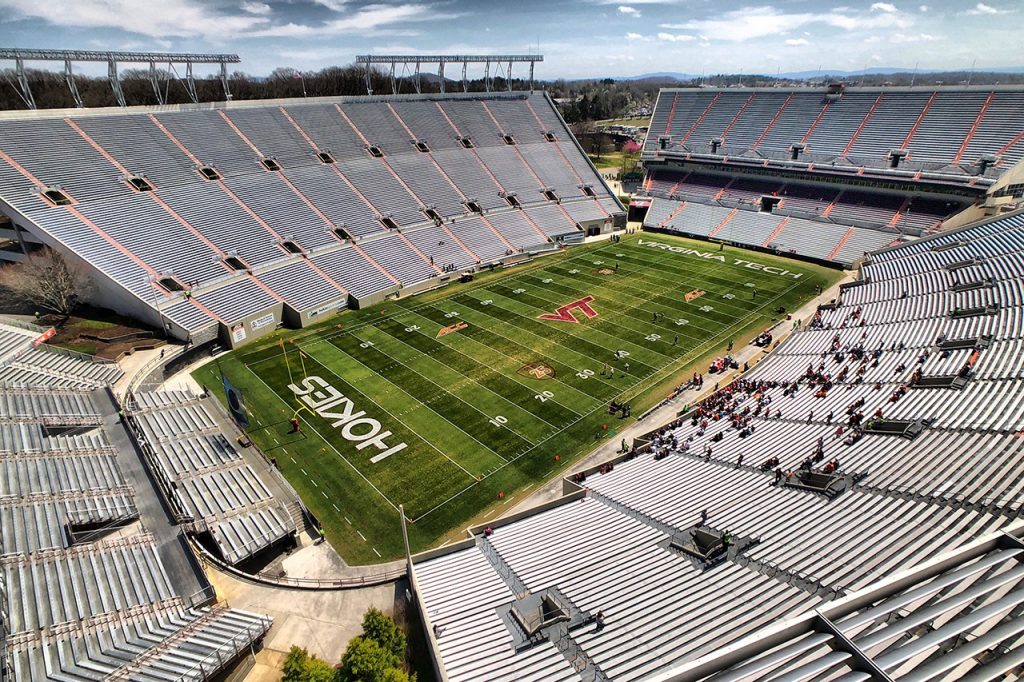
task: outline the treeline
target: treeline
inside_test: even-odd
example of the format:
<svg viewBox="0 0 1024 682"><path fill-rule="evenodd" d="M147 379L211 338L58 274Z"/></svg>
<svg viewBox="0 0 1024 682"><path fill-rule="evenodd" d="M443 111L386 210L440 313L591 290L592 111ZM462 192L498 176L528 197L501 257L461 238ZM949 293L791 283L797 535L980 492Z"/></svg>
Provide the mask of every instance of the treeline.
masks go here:
<svg viewBox="0 0 1024 682"><path fill-rule="evenodd" d="M267 77L256 77L237 71L229 74L229 86L233 100L243 100L330 96L366 95L365 69L352 66L326 68L318 71L300 72L291 68L277 68ZM75 103L62 73L42 70L28 70L27 74L36 107L42 109L75 107ZM128 105L154 105L159 103L147 69L123 69L119 81ZM74 80L85 107L118 106L108 78L76 75ZM189 103L192 99L178 73L158 69L158 78L165 101L171 104ZM0 70L0 110L26 109L13 70ZM220 76L195 78L196 92L200 102L225 100ZM385 73L375 71L370 74L374 93L391 94L391 80ZM435 74L422 74L421 79L421 92L432 93L440 92L439 82ZM416 92L410 78L397 80L400 93ZM479 92L486 90L483 79L467 81L468 91ZM448 92L462 92L462 82L448 79L445 86ZM507 80L495 77L492 89L501 90L507 89ZM513 78L512 89L527 89L528 82Z"/></svg>

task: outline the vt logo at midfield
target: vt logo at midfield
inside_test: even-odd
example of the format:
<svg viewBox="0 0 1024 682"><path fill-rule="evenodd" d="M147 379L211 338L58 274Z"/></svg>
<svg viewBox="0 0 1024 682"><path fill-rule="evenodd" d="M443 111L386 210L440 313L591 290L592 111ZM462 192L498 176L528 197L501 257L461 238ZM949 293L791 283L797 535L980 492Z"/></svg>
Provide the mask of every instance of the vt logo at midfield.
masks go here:
<svg viewBox="0 0 1024 682"><path fill-rule="evenodd" d="M571 311L578 308L587 318L595 318L598 314L589 304L594 300L594 296L587 296L558 308L555 313L547 313L538 316L538 319L561 321L575 323L579 322Z"/></svg>

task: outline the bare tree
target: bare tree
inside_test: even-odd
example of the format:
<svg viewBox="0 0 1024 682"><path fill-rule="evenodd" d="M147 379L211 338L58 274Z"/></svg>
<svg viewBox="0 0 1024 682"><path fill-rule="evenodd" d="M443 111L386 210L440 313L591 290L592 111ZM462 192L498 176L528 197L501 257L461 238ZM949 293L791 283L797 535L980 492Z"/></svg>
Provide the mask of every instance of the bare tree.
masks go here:
<svg viewBox="0 0 1024 682"><path fill-rule="evenodd" d="M8 289L14 297L62 315L69 315L88 293L92 285L85 266L75 262L70 263L57 251L44 247L26 256L23 262L12 264L0 269L0 285Z"/></svg>

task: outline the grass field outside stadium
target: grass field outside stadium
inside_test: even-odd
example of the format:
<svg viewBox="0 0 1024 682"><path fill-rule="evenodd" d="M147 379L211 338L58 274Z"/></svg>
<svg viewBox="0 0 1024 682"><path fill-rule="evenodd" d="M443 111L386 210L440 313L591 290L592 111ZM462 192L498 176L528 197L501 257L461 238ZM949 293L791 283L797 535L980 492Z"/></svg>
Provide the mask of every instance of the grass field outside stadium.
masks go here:
<svg viewBox="0 0 1024 682"><path fill-rule="evenodd" d="M748 338L781 317L776 308L791 311L841 276L836 271L798 261L664 235L642 235L570 249L512 269L478 275L476 281L340 315L317 327L284 332L228 355L196 371L197 381L216 390L222 373L243 392L250 417L249 436L273 460L321 522L327 538L349 564L377 563L403 554L397 505L404 504L413 551L423 550L471 524L496 516L516 500L634 421L607 414L610 401L629 402L634 416L657 402L710 355L723 353L728 342ZM301 421L301 433L289 433L293 415Z"/></svg>

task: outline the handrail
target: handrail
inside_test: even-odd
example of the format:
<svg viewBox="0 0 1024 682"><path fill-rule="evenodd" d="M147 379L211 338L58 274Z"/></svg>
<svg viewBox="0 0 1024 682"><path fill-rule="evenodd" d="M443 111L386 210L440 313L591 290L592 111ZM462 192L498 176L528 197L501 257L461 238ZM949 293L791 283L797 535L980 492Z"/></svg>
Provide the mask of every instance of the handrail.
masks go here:
<svg viewBox="0 0 1024 682"><path fill-rule="evenodd" d="M36 332L40 334L46 333L50 328L26 322L5 316L0 316L0 324L3 324L29 331Z"/></svg>
<svg viewBox="0 0 1024 682"><path fill-rule="evenodd" d="M41 344L38 348L46 352L75 357L94 364L107 365L117 365L117 362L109 359L103 358L60 346L52 346L48 344Z"/></svg>
<svg viewBox="0 0 1024 682"><path fill-rule="evenodd" d="M296 589L328 591L386 584L391 583L406 577L407 573L404 562L401 568L388 570L379 573L355 577L323 579L315 578L294 578L269 575L265 573L249 574L220 560L193 539L189 537L189 541L200 560L209 564L240 579L266 585Z"/></svg>

